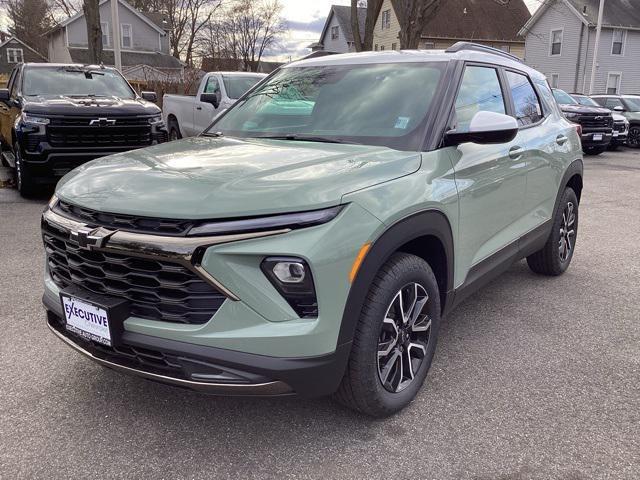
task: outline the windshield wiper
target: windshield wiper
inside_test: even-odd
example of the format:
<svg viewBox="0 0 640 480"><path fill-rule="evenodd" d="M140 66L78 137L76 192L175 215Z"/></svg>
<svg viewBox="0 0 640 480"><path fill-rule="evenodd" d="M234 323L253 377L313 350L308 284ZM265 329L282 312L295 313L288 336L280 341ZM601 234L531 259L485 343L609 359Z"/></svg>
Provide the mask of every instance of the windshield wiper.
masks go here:
<svg viewBox="0 0 640 480"><path fill-rule="evenodd" d="M282 140L299 141L303 141L325 143L348 144L356 144L356 142L351 142L339 139L332 138L328 137L308 135L286 134L281 135L271 135L250 137L250 138L269 139Z"/></svg>

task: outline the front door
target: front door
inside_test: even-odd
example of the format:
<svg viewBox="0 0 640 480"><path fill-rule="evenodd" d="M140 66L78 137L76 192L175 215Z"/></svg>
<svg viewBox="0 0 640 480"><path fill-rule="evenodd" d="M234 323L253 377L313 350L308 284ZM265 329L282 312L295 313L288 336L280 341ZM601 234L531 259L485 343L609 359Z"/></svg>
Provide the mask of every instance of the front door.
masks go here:
<svg viewBox="0 0 640 480"><path fill-rule="evenodd" d="M218 112L217 110L212 104L200 101L195 104L194 115L196 134L200 133L210 125ZM221 91L218 79L214 76L208 77L208 79L202 93L213 93L217 95L220 103L221 97Z"/></svg>
<svg viewBox="0 0 640 480"><path fill-rule="evenodd" d="M516 140L508 143L484 145L466 143L448 149L452 161L459 198L459 213L458 244L456 259L456 288L465 280L471 268L510 244L515 248L519 237L524 233L519 222L523 215L526 180L526 166L523 150ZM454 127L459 133L467 130L474 115L481 110L505 114L509 111L497 68L467 64L455 103Z"/></svg>

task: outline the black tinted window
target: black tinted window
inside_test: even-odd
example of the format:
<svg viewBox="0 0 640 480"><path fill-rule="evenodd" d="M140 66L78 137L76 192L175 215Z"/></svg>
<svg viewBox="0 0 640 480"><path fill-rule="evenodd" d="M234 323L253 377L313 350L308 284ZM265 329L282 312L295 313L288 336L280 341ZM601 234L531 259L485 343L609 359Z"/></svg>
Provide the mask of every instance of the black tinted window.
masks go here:
<svg viewBox="0 0 640 480"><path fill-rule="evenodd" d="M532 85L527 76L514 72L508 71L506 74L515 108L515 116L520 126L524 126L536 123L543 118L542 109L537 95Z"/></svg>
<svg viewBox="0 0 640 480"><path fill-rule="evenodd" d="M617 98L607 98L605 104L606 108L612 109L616 107L624 107L624 106L621 100Z"/></svg>
<svg viewBox="0 0 640 480"><path fill-rule="evenodd" d="M468 131L469 125L474 115L480 111L487 111L506 114L504 99L497 72L494 68L473 66L468 66L465 70L462 82L457 96L455 105L456 121L456 129L459 133Z"/></svg>

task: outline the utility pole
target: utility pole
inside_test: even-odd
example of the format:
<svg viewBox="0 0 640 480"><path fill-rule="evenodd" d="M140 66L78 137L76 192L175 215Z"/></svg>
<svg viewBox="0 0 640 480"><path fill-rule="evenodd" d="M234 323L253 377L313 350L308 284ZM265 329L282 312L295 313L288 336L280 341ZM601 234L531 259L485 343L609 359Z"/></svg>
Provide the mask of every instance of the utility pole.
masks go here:
<svg viewBox="0 0 640 480"><path fill-rule="evenodd" d="M117 70L122 71L121 50L121 41L119 15L118 8L118 4L119 0L110 0L111 4L112 30L113 47L114 59L114 64Z"/></svg>
<svg viewBox="0 0 640 480"><path fill-rule="evenodd" d="M599 47L603 16L605 0L600 0L599 11L597 25L595 43L594 47L593 60L591 72L589 91L589 95L592 95L594 86L595 76L597 65Z"/></svg>

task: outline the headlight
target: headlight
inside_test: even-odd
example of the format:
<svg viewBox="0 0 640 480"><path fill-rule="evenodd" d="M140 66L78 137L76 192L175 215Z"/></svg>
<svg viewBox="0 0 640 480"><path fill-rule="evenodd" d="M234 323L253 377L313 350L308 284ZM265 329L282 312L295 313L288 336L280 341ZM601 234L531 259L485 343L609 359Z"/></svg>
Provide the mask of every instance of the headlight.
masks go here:
<svg viewBox="0 0 640 480"><path fill-rule="evenodd" d="M27 113L23 113L21 117L22 122L33 125L46 125L50 123L50 119L48 118L36 116L31 115Z"/></svg>
<svg viewBox="0 0 640 480"><path fill-rule="evenodd" d="M157 116L150 117L149 120L148 120L151 125L155 125L156 126L161 124L164 123L163 120L162 115L155 115Z"/></svg>
<svg viewBox="0 0 640 480"><path fill-rule="evenodd" d="M579 118L580 116L580 114L578 113L565 113L565 117L569 120L575 120Z"/></svg>
<svg viewBox="0 0 640 480"><path fill-rule="evenodd" d="M327 223L337 216L344 206L338 206L320 210L270 216L237 220L213 222L208 222L194 227L189 230L188 236L196 236L239 233L268 230L276 228L288 228L292 229L308 227Z"/></svg>

